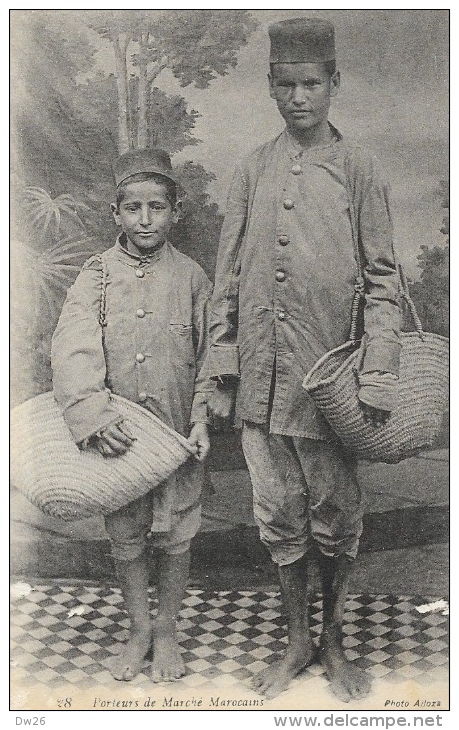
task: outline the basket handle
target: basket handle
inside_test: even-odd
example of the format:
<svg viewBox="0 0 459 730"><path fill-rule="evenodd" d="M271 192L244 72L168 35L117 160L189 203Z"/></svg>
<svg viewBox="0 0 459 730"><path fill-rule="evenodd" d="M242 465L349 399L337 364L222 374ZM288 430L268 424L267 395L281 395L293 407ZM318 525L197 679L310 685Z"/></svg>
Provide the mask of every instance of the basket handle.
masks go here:
<svg viewBox="0 0 459 730"><path fill-rule="evenodd" d="M365 283L362 266L362 255L359 244L358 229L356 221L356 214L354 206L354 194L350 177L350 163L349 154L347 154L345 162L346 166L346 184L349 202L349 211L352 237L354 248L354 256L357 270L357 274L354 285L354 293L351 311L351 323L349 339L355 345L360 338L358 335L358 325L360 305L365 302ZM425 338L425 334L423 330L422 324L413 301L410 295L407 280L401 264L397 262L397 266L400 282L399 293L406 303L410 312L416 332L423 341Z"/></svg>
<svg viewBox="0 0 459 730"><path fill-rule="evenodd" d="M100 285L101 289L99 304L99 323L102 328L102 333L104 328L107 324L106 315L106 294L108 275L106 263L102 256L96 256L101 265L101 281Z"/></svg>
<svg viewBox="0 0 459 730"><path fill-rule="evenodd" d="M354 294L351 312L351 325L349 338L352 343L356 343L360 339L358 336L358 319L360 303L365 300L364 279L360 272L359 272L356 278L354 286ZM400 295L407 304L416 332L423 341L426 338L422 323L418 314L414 303L410 295L407 279L402 267L399 263L397 267L399 272L400 285L399 289Z"/></svg>
<svg viewBox="0 0 459 730"><path fill-rule="evenodd" d="M351 226L351 231L354 248L354 256L357 270L357 274L354 285L354 293L351 311L351 324L349 338L352 343L356 344L360 338L358 334L359 315L361 303L365 303L365 282L363 274L361 254L358 239L358 233L355 213L353 196L350 183L348 170L347 178L347 182L349 202L349 210Z"/></svg>
<svg viewBox="0 0 459 730"><path fill-rule="evenodd" d="M351 325L349 338L352 343L356 343L360 338L358 336L358 318L360 306L360 303L365 300L364 283L364 279L362 275L358 273L354 285L354 294L351 311Z"/></svg>
<svg viewBox="0 0 459 730"><path fill-rule="evenodd" d="M363 274L361 253L359 243L358 228L356 220L355 201L355 197L353 187L351 183L351 165L349 152L347 152L345 158L346 186L349 205L349 212L351 228L351 232L354 249L354 255L357 273L354 285L354 293L351 310L351 323L349 339L355 346L360 338L358 334L359 316L361 305L365 300L365 282Z"/></svg>
<svg viewBox="0 0 459 730"><path fill-rule="evenodd" d="M400 280L400 294L408 306L416 331L423 341L425 333L424 334L422 323L417 312L415 305L410 295L407 279L402 266L398 263L398 269Z"/></svg>

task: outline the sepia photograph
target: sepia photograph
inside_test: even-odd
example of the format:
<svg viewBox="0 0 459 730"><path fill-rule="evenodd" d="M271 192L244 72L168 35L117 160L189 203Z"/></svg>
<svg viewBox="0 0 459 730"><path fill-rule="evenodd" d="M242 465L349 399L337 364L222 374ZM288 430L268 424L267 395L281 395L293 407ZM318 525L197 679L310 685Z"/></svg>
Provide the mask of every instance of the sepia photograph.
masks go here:
<svg viewBox="0 0 459 730"><path fill-rule="evenodd" d="M419 724L440 726L450 706L449 607L449 444L449 82L450 14L448 9L131 9L10 9L10 711L301 712L307 725L339 725L339 713L409 713Z"/></svg>

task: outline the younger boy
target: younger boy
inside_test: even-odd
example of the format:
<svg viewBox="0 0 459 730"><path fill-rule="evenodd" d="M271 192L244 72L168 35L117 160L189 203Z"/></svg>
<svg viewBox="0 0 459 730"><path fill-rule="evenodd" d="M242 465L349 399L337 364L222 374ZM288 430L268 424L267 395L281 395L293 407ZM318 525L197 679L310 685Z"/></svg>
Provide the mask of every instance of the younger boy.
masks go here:
<svg viewBox="0 0 459 730"><path fill-rule="evenodd" d="M323 590L323 629L320 642L320 658L335 694L346 702L364 697L370 689L369 677L346 658L342 641L342 622L352 563L357 553L362 526L362 501L353 459L338 442L302 387L303 377L319 358L348 339L355 291L363 288L366 297L365 312L366 351L360 378L359 398L364 415L377 426L389 416L400 351L397 275L385 189L368 155L347 143L327 119L331 98L338 93L340 78L335 66L334 30L332 24L319 19L297 18L273 24L269 29L271 43L269 89L287 128L247 157L235 172L219 246L211 322L210 374L218 382L209 404L215 420L228 419L236 398L236 415L243 421L242 443L253 487L254 513L262 537L279 569L281 589L288 620L288 648L284 655L254 679L254 688L271 698L287 688L291 679L317 658L308 620L308 588L311 556L317 555ZM362 260L363 280L357 278L356 251Z"/></svg>
<svg viewBox="0 0 459 730"><path fill-rule="evenodd" d="M115 221L123 230L112 248L88 260L68 293L52 342L53 389L72 435L81 448L97 448L106 458L117 458L134 443L128 428L109 400L109 390L143 406L188 439L197 449L197 460L191 459L162 486L104 518L130 623L129 638L112 673L117 680L132 680L140 671L149 648L153 642L152 680L158 682L175 680L185 673L176 636L176 621L189 573L189 546L200 524L200 495L203 475L202 464L209 450L206 407L208 384L201 372L207 349L207 314L211 284L199 265L177 250L167 240L172 225L178 221L180 206L169 156L163 150L134 150L120 157L115 166L116 202L111 205ZM158 613L152 624L149 613L149 542L159 550ZM100 323L101 306L105 321Z"/></svg>

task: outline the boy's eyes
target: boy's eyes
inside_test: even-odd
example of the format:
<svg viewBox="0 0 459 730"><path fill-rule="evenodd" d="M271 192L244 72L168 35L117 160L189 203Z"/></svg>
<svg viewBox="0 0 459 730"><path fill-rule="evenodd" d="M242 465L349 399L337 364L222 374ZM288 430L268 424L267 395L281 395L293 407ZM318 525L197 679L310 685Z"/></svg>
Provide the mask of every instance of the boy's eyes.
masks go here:
<svg viewBox="0 0 459 730"><path fill-rule="evenodd" d="M166 205L159 203L153 203L149 204L149 210L161 211L166 209ZM131 204L133 205L126 205L125 204L124 209L129 212L134 212L138 211L141 207L142 206L135 204Z"/></svg>
<svg viewBox="0 0 459 730"><path fill-rule="evenodd" d="M309 80L304 82L301 85L307 88L313 88L321 84L321 80ZM278 87L292 89L296 88L297 84L289 82L277 81L276 84Z"/></svg>

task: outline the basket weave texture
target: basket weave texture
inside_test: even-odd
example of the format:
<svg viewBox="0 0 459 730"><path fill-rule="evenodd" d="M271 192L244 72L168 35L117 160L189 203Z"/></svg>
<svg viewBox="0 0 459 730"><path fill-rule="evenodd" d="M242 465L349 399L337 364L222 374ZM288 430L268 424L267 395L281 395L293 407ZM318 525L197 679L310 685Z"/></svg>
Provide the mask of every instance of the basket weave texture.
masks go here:
<svg viewBox="0 0 459 730"><path fill-rule="evenodd" d="M14 408L11 415L11 483L35 505L48 515L70 521L114 511L145 494L165 480L194 453L187 440L139 405L115 395L110 396L113 405L124 419L136 440L127 453L121 456L106 458L93 448L80 451L74 442L53 395L49 392L35 397Z"/></svg>
<svg viewBox="0 0 459 730"><path fill-rule="evenodd" d="M358 458L378 462L395 463L433 445L440 430L442 420L448 401L449 355L449 339L436 334L421 332L402 332L401 337L402 346L396 408L391 413L389 420L384 426L376 427L364 420L358 397L357 365L360 355L355 342L349 342L329 352L318 361L305 377L303 385L338 437Z"/></svg>

